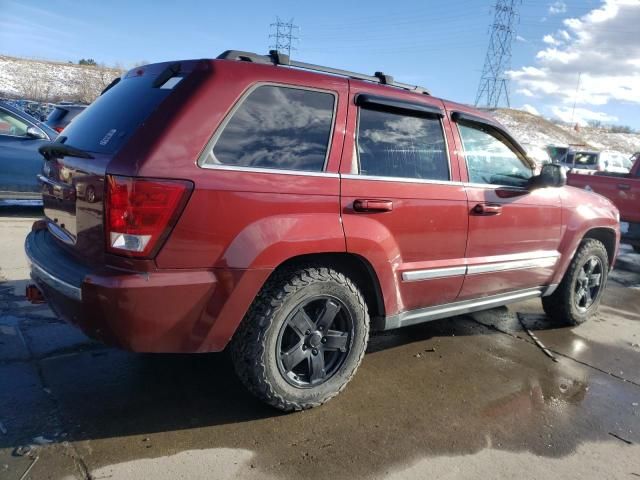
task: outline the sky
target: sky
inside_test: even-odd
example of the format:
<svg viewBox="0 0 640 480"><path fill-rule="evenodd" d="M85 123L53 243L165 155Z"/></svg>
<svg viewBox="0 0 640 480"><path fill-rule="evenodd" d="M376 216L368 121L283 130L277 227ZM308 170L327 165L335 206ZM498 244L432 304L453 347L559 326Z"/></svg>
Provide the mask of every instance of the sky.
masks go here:
<svg viewBox="0 0 640 480"><path fill-rule="evenodd" d="M299 26L293 59L367 73L382 71L401 81L425 86L436 96L466 103L474 103L486 53L495 0L405 0L401 2L326 0L319 1L249 0L222 1L174 0L137 1L53 0L0 0L0 54L64 61L92 58L100 63L129 67L138 63L194 58L212 58L228 48L266 53L272 42L270 25L278 16ZM584 124L591 120L640 128L640 0L521 0L513 47L512 65L509 71L511 106L565 121Z"/></svg>

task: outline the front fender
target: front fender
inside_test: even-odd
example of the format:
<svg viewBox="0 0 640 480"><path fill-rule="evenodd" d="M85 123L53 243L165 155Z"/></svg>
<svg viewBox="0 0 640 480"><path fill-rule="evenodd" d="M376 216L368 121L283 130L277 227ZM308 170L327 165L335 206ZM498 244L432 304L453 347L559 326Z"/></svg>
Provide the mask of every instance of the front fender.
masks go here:
<svg viewBox="0 0 640 480"><path fill-rule="evenodd" d="M611 232L615 238L615 245L613 251L613 259L617 254L620 238L618 210L608 199L597 194L569 187L564 190L561 196L563 224L562 237L559 249L562 256L553 280L553 284L560 283L580 244L590 231L597 229L604 229Z"/></svg>

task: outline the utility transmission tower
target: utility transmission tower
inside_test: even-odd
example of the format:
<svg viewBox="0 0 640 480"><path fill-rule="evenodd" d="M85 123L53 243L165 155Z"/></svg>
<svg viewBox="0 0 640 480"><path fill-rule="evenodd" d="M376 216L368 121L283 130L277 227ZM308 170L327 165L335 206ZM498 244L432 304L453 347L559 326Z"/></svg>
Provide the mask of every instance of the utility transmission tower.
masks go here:
<svg viewBox="0 0 640 480"><path fill-rule="evenodd" d="M490 40L475 101L476 106L498 107L504 101L510 106L507 72L511 68L512 42L515 32L514 23L518 17L517 6L522 0L496 0L494 18L491 28Z"/></svg>
<svg viewBox="0 0 640 480"><path fill-rule="evenodd" d="M275 39L275 44L270 45L270 49L274 49L281 53L291 56L291 51L296 49L293 45L298 39L299 27L293 24L293 18L286 22L282 21L279 17L276 17L276 22L270 24L271 30L269 37Z"/></svg>

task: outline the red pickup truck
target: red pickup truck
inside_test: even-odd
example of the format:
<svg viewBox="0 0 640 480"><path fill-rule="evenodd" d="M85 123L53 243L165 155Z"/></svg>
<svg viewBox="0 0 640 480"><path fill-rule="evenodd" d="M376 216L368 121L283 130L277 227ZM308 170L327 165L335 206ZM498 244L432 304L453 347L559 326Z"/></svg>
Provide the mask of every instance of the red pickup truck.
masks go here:
<svg viewBox="0 0 640 480"><path fill-rule="evenodd" d="M617 206L620 212L621 221L629 223L628 230L623 232L623 241L632 245L635 251L640 253L640 152L634 155L634 163L629 173L625 174L619 174L607 172L593 174L569 173L568 178L568 184L572 186L595 192L608 198Z"/></svg>

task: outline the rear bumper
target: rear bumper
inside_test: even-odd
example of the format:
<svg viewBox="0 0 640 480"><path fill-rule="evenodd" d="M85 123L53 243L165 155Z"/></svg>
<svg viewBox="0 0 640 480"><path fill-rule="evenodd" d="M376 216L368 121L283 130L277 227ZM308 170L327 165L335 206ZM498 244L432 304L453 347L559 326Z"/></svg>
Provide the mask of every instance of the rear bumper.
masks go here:
<svg viewBox="0 0 640 480"><path fill-rule="evenodd" d="M57 244L48 231L41 229L30 232L25 243L25 251L30 261L32 278L57 316L77 326L87 335L104 343L139 352L195 352L218 351L224 349L244 315L255 294L252 287L267 273L262 271L188 270L134 272L105 268L93 268L83 265Z"/></svg>

